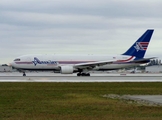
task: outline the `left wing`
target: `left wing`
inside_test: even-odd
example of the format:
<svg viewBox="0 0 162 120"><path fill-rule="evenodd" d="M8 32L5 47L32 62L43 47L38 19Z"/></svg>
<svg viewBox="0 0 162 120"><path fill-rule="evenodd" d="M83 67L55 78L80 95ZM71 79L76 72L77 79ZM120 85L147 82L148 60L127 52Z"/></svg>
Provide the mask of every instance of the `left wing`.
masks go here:
<svg viewBox="0 0 162 120"><path fill-rule="evenodd" d="M130 62L133 63L139 63L142 62L140 63L145 62L149 62L149 60L157 58L158 57L153 57L149 58L145 58L137 60L134 60Z"/></svg>
<svg viewBox="0 0 162 120"><path fill-rule="evenodd" d="M107 64L111 64L116 62L118 61L110 60L108 61L103 61L93 62L83 63L75 64L73 67L77 69L92 69L96 67L102 66ZM130 63L141 63L142 64L144 62L148 62L148 60L156 58L157 57L153 57L149 58L145 58L137 60L130 61Z"/></svg>
<svg viewBox="0 0 162 120"><path fill-rule="evenodd" d="M77 69L77 68L82 69L92 69L96 67L96 66L100 66L108 64L111 64L116 61L111 60L109 61L105 61L93 62L83 63L75 64L73 67Z"/></svg>

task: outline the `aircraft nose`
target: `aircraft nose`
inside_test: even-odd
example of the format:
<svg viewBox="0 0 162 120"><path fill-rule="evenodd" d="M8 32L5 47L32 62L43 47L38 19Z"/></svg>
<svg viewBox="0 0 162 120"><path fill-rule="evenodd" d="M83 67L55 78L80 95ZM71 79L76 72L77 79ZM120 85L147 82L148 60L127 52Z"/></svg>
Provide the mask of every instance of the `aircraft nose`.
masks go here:
<svg viewBox="0 0 162 120"><path fill-rule="evenodd" d="M13 67L14 67L15 63L14 61L9 64L9 65Z"/></svg>
<svg viewBox="0 0 162 120"><path fill-rule="evenodd" d="M8 66L11 67L12 67L12 63L9 63Z"/></svg>

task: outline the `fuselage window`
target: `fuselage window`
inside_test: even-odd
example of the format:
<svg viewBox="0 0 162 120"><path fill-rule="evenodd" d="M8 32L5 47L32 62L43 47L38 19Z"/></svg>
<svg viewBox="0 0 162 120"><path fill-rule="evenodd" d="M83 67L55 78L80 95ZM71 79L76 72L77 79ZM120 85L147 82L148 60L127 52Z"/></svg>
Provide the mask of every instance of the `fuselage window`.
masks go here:
<svg viewBox="0 0 162 120"><path fill-rule="evenodd" d="M13 61L20 61L20 59L16 59Z"/></svg>

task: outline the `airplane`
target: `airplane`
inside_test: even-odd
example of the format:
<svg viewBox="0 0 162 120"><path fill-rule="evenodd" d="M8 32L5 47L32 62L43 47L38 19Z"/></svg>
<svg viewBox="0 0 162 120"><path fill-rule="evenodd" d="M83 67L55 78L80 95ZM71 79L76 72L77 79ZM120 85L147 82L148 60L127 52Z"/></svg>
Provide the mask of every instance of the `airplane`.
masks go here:
<svg viewBox="0 0 162 120"><path fill-rule="evenodd" d="M145 53L147 49L151 38L154 31L154 29L148 29L127 51L120 55L54 55L32 54L28 55L24 55L16 58L11 64L11 66L21 71L32 70L32 71L45 70L57 72L59 72L62 74L70 74L77 73L77 76L90 76L90 71L103 71L119 69L123 68L139 66L141 64L147 63L151 61L150 60L156 58L154 57L148 58L144 58ZM23 76L26 76L25 72L23 72Z"/></svg>

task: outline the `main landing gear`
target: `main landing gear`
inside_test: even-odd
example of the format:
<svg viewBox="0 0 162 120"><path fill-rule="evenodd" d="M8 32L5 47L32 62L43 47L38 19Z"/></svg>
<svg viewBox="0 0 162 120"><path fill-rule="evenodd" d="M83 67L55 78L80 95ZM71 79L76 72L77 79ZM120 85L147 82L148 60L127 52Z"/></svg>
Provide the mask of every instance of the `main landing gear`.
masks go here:
<svg viewBox="0 0 162 120"><path fill-rule="evenodd" d="M90 73L79 73L81 72L77 73L77 76L90 76Z"/></svg>

